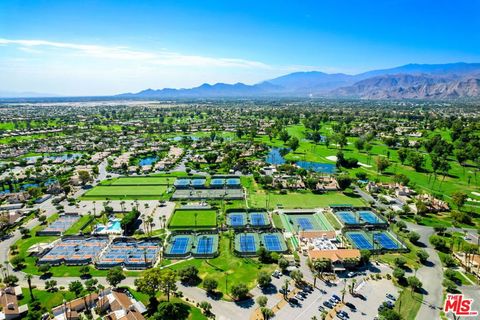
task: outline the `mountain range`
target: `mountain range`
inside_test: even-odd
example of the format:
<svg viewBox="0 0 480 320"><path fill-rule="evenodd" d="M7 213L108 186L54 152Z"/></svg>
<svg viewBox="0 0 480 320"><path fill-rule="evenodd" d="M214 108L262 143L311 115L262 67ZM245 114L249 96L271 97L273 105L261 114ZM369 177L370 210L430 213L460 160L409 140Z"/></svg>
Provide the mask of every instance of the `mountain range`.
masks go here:
<svg viewBox="0 0 480 320"><path fill-rule="evenodd" d="M389 69L374 70L354 75L339 73L330 74L317 71L301 72L296 72L251 85L241 83L229 84L222 83L206 84L193 88L177 89L168 88L156 90L152 89L143 90L137 93L128 93L117 95L118 98L165 98L169 99L182 98L230 98L287 97L305 98L310 97L345 98L376 99L441 99L474 98L480 97L480 63L466 63L460 62L447 64L410 64Z"/></svg>

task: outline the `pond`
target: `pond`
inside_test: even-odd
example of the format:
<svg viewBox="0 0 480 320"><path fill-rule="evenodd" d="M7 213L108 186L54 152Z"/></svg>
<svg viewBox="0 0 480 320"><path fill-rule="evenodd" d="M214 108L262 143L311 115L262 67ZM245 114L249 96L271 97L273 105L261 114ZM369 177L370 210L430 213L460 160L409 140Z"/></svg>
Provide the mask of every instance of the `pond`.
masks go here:
<svg viewBox="0 0 480 320"><path fill-rule="evenodd" d="M323 163L304 161L299 161L295 163L300 167L307 170L312 170L316 172L322 173L326 173L331 174L335 173L336 167L334 164Z"/></svg>
<svg viewBox="0 0 480 320"><path fill-rule="evenodd" d="M331 174L335 173L336 167L334 164L314 162L304 161L299 161L294 163L301 168L308 170L312 170L319 173L326 173ZM287 162L281 154L281 148L277 148L273 147L275 148L271 148L266 158L266 162L273 165L281 165Z"/></svg>
<svg viewBox="0 0 480 320"><path fill-rule="evenodd" d="M284 158L281 154L281 149L283 148L277 148L273 147L275 148L271 148L266 158L266 162L273 165L278 165L285 164L285 162L286 162Z"/></svg>
<svg viewBox="0 0 480 320"><path fill-rule="evenodd" d="M142 166L146 166L151 165L157 161L158 159L158 157L156 156L148 156L150 157L143 158L139 160L139 165Z"/></svg>

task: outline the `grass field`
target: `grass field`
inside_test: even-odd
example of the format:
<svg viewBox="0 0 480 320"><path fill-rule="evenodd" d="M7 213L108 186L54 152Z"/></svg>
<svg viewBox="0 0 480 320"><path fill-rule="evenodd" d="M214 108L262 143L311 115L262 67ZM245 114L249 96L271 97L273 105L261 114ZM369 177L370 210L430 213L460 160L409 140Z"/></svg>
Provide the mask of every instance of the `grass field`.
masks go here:
<svg viewBox="0 0 480 320"><path fill-rule="evenodd" d="M81 230L82 227L87 225L88 221L92 219L90 222L90 224L93 220L91 217L87 215L83 215L85 216L81 216L79 220L74 223L67 231L66 229L65 235L73 235L78 234Z"/></svg>
<svg viewBox="0 0 480 320"><path fill-rule="evenodd" d="M117 186L113 185L111 186L99 185L90 190L84 195L82 197L83 200L123 200L150 200L161 199L167 190L167 186L161 185L157 185L149 186L151 185L129 186Z"/></svg>
<svg viewBox="0 0 480 320"><path fill-rule="evenodd" d="M411 289L405 288L401 293L395 304L394 310L398 312L401 316L401 319L407 319L405 320L415 319L418 312L421 306L423 299L423 295L419 293L412 293Z"/></svg>
<svg viewBox="0 0 480 320"><path fill-rule="evenodd" d="M175 229L189 227L205 228L209 228L216 227L217 223L217 215L215 210L176 210L173 215L170 221L169 226L170 229Z"/></svg>
<svg viewBox="0 0 480 320"><path fill-rule="evenodd" d="M261 208L266 206L268 200L270 204L270 208L277 206L281 206L285 208L307 208L326 207L332 204L349 204L355 206L361 206L365 205L361 198L352 196L345 195L344 193L338 192L330 192L323 194L314 194L308 191L302 192L288 192L287 194L273 193L272 192L268 193L262 190L248 194L248 202L250 207L257 207Z"/></svg>
<svg viewBox="0 0 480 320"><path fill-rule="evenodd" d="M142 186L149 185L147 186L156 185L163 185L167 186L168 185L172 186L177 177L148 176L142 176L140 177L121 177L103 181L101 184L103 186Z"/></svg>
<svg viewBox="0 0 480 320"><path fill-rule="evenodd" d="M213 259L203 260L205 259L194 259L185 261L177 264L170 267L171 269L178 270L190 265L196 266L199 270L199 276L202 280L206 278L211 278L218 281L218 291L224 294L223 299L228 300L232 300L226 293L233 284L245 283L250 290L255 286L257 274L262 271L270 273L275 270L276 265L267 265L260 263L257 259L247 258L241 258L234 255L230 247L230 240L226 235L222 235L219 242L220 255Z"/></svg>
<svg viewBox="0 0 480 320"><path fill-rule="evenodd" d="M32 291L34 296L36 300L40 302L42 306L49 310L53 308L62 304L64 299L67 301L69 301L75 298L75 293L68 291L63 291L49 292L44 290L34 289ZM32 301L28 288L22 288L23 297L19 301L19 305L30 304Z"/></svg>

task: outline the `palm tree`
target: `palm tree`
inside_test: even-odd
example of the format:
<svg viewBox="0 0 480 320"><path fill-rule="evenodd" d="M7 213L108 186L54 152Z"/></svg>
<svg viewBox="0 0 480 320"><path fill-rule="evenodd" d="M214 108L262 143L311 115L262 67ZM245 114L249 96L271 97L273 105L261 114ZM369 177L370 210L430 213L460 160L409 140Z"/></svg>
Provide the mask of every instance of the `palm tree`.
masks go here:
<svg viewBox="0 0 480 320"><path fill-rule="evenodd" d="M35 297L34 297L32 288L31 279L34 277L30 274L26 274L25 276L25 280L27 281L30 294L32 302L33 301L35 300Z"/></svg>

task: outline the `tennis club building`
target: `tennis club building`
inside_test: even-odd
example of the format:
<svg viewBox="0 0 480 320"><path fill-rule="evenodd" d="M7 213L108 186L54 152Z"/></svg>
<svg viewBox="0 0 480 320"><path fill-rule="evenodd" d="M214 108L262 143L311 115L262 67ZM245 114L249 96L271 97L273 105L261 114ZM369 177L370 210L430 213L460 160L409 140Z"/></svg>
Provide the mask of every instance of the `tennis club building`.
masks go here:
<svg viewBox="0 0 480 320"><path fill-rule="evenodd" d="M341 272L347 269L356 267L360 261L361 255L360 250L356 249L338 249L334 250L308 250L308 256L310 261L321 260L326 259L331 261L333 272Z"/></svg>

